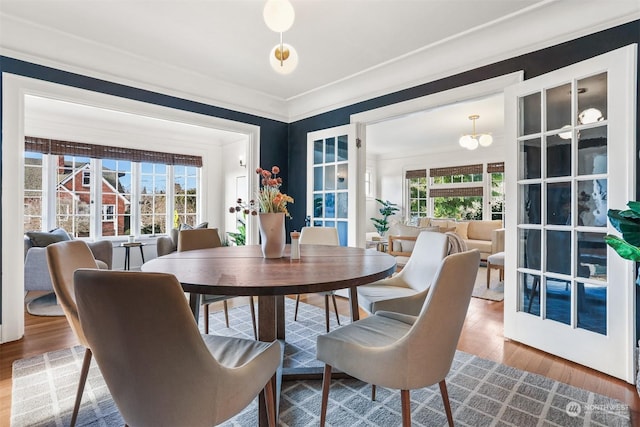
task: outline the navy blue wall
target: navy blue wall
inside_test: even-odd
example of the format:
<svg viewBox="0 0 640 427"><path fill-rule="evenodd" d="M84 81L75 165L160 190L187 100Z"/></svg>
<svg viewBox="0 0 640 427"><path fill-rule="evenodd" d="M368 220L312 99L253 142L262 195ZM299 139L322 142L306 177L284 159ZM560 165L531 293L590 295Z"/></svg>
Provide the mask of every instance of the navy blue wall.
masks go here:
<svg viewBox="0 0 640 427"><path fill-rule="evenodd" d="M545 49L489 65L418 86L375 98L289 124L289 163L290 177L288 190L296 202L290 209L293 219L290 224L291 228L299 229L303 226L306 213L306 133L313 131L346 124L350 122L350 115L447 90L502 75L523 70L525 79L529 79L633 43L640 43L640 20L626 24ZM639 199L640 193L640 174L635 174ZM640 123L639 123L637 135L640 135ZM504 37L498 33L495 37Z"/></svg>
<svg viewBox="0 0 640 427"><path fill-rule="evenodd" d="M285 123L223 108L183 99L133 87L114 83L78 74L63 71L7 57L0 56L0 73L5 72L50 82L149 103L172 108L259 126L261 142L260 164L268 166L275 165L286 165L288 158L288 137L287 133L288 125ZM282 178L287 179L287 168L283 167ZM2 97L2 83L0 79L0 100ZM0 128L2 128L2 114L0 109ZM0 248L0 260L4 259ZM0 134L0 145L3 138ZM2 266L0 262L0 275Z"/></svg>

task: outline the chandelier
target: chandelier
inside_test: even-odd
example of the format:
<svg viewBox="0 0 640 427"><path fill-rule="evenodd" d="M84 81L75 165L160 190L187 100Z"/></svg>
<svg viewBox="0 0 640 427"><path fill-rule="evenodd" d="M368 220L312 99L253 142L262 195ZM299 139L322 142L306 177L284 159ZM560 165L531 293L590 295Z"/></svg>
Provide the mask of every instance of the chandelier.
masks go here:
<svg viewBox="0 0 640 427"><path fill-rule="evenodd" d="M271 30L280 33L280 43L270 50L269 56L270 66L277 72L281 74L289 74L297 67L298 61L298 55L295 49L289 44L283 42L283 33L289 29L293 24L295 16L295 12L289 0L268 0L265 5L263 12L263 17L266 24Z"/></svg>
<svg viewBox="0 0 640 427"><path fill-rule="evenodd" d="M476 133L475 121L481 117L478 115L471 115L468 117L473 123L472 133L463 135L459 140L460 146L469 150L475 150L478 146L487 147L491 145L493 141L493 137L489 134L483 133Z"/></svg>

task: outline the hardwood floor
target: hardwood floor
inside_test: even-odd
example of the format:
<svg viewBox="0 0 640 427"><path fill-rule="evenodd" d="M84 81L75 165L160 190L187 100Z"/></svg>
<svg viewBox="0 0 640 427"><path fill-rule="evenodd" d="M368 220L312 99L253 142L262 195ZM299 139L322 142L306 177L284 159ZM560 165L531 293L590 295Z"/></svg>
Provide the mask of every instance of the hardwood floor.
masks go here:
<svg viewBox="0 0 640 427"><path fill-rule="evenodd" d="M565 383L596 392L619 400L629 405L632 411L632 422L634 426L640 426L640 400L634 386L622 381L518 343L505 340L503 336L503 303L472 298L469 310L458 348L463 351L521 369L543 375ZM8 426L10 419L11 397L11 366L14 360L76 345L77 342L64 317L37 317L25 314L25 337L18 341L0 345L0 426ZM322 307L324 303L323 297L312 294L301 297L302 301ZM343 314L348 315L348 300L338 297L339 311ZM239 305L245 303L245 297L231 301L238 301Z"/></svg>

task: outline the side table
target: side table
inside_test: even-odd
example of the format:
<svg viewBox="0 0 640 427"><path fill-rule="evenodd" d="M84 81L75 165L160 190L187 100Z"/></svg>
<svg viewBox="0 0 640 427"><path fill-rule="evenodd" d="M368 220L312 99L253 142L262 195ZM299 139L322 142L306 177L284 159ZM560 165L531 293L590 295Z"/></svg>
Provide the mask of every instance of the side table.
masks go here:
<svg viewBox="0 0 640 427"><path fill-rule="evenodd" d="M124 270L130 270L130 249L134 247L139 247L143 264L145 262L144 257L143 246L146 244L142 242L125 242L120 244L120 247L125 247Z"/></svg>

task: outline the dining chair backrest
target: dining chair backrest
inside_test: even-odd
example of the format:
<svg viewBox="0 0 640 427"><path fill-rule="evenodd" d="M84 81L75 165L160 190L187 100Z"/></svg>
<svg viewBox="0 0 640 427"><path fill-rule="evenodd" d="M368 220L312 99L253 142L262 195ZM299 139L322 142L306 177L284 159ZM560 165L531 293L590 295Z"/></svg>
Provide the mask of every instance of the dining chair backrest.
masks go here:
<svg viewBox="0 0 640 427"><path fill-rule="evenodd" d="M78 310L75 298L73 276L75 271L80 268L98 268L96 261L87 243L81 240L69 240L52 244L46 247L46 253L49 270L55 294L58 302L62 308L65 315L75 335L82 345L87 346L85 335L79 321Z"/></svg>
<svg viewBox="0 0 640 427"><path fill-rule="evenodd" d="M472 292L476 280L480 257L480 252L476 249L447 256L440 264L420 314L407 334L394 345L411 355L407 362L410 366L411 373L407 375L407 382L405 389L413 389L422 387L426 384L433 384L442 380L449 372L466 315ZM420 361L429 361L429 369L425 369Z"/></svg>
<svg viewBox="0 0 640 427"><path fill-rule="evenodd" d="M448 247L448 238L444 233L429 231L422 231L418 236L413 250L407 263L400 272L396 275L397 279L403 281L410 287L415 290L421 291L426 289L430 286L431 281L440 265L442 260L447 255Z"/></svg>
<svg viewBox="0 0 640 427"><path fill-rule="evenodd" d="M201 249L213 248L222 246L219 234L217 228L204 228L202 229L192 229L179 231L178 237L177 250L178 252Z"/></svg>
<svg viewBox="0 0 640 427"><path fill-rule="evenodd" d="M128 425L212 425L222 421L218 414L227 410L223 406L234 406L232 396L225 396L225 382L234 380L223 373L224 367L215 360L202 339L192 314L184 298L181 286L174 275L131 271L101 271L80 269L75 274L75 292L82 326L99 367L116 404Z"/></svg>
<svg viewBox="0 0 640 427"><path fill-rule="evenodd" d="M340 244L337 229L333 227L303 227L301 231L299 244L313 244L322 245L339 246Z"/></svg>

